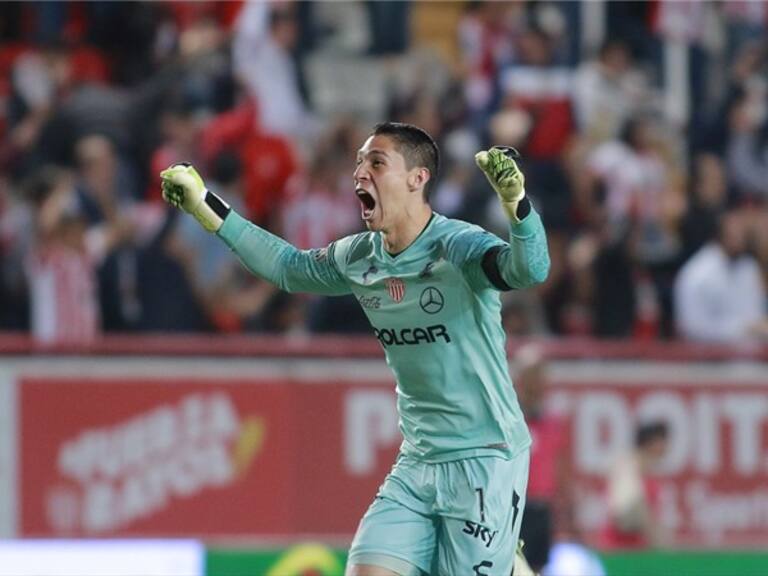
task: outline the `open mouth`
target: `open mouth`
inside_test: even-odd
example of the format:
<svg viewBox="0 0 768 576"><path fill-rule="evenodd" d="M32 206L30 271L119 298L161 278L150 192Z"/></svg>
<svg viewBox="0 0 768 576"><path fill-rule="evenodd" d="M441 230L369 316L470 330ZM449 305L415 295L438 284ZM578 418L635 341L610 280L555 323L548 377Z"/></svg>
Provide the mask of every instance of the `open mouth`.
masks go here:
<svg viewBox="0 0 768 576"><path fill-rule="evenodd" d="M361 204L361 211L362 217L364 221L370 220L373 215L376 205L376 201L374 197L369 193L361 189L357 189L356 193Z"/></svg>

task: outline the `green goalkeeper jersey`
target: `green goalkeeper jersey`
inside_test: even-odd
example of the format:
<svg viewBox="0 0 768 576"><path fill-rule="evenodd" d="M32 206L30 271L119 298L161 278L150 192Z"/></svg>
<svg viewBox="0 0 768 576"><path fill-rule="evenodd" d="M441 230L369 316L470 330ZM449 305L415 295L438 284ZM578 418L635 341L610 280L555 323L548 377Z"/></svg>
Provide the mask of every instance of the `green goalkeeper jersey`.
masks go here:
<svg viewBox="0 0 768 576"><path fill-rule="evenodd" d="M232 212L218 233L250 270L286 290L336 295L352 293L364 309L395 376L403 452L431 463L490 454L512 457L530 445L530 437L510 379L505 350L505 335L501 323L500 289L523 288L542 281L547 276L549 261L544 230L537 212L533 211L520 223L511 225L509 243L477 226L434 214L422 233L402 252L393 256L384 249L380 232L363 232L339 240L322 249L301 251ZM494 264L489 267L488 252L493 251Z"/></svg>

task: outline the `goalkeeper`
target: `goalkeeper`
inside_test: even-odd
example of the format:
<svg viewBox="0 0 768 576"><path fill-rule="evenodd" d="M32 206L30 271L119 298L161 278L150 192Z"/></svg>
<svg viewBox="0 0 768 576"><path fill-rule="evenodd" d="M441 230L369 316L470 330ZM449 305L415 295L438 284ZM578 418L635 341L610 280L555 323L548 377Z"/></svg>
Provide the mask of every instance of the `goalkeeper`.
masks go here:
<svg viewBox="0 0 768 576"><path fill-rule="evenodd" d="M286 290L331 295L354 294L364 309L395 376L400 428L403 438L399 456L360 523L349 553L347 576L411 576L431 574L458 576L508 576L512 570L526 494L530 437L509 376L500 311L499 291L522 289L544 281L550 268L543 222L525 195L524 178L516 163L514 149L497 147L476 154L476 161L497 194L509 222L508 243L474 225L433 213L428 198L438 172L439 152L432 138L418 127L398 123L378 124L357 153L354 186L367 231L337 240L325 248L302 251L244 219L206 187L192 165L176 164L161 173L164 199L194 216L207 230L220 236L250 271Z"/></svg>

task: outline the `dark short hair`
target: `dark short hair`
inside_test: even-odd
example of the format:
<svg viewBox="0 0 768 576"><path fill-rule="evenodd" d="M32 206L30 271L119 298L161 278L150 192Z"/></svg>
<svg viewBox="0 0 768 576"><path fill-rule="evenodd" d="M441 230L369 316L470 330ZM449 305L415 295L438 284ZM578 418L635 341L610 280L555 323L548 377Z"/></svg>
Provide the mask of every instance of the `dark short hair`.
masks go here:
<svg viewBox="0 0 768 576"><path fill-rule="evenodd" d="M431 176L424 189L424 200L427 201L437 179L440 161L438 148L432 137L424 130L411 124L395 122L384 122L374 126L372 135L386 135L394 141L396 149L404 158L408 169L418 166L427 168Z"/></svg>
<svg viewBox="0 0 768 576"><path fill-rule="evenodd" d="M635 432L635 445L638 447L643 447L658 439L666 439L668 436L668 427L666 423L660 420L655 420L653 421L645 422L638 425Z"/></svg>

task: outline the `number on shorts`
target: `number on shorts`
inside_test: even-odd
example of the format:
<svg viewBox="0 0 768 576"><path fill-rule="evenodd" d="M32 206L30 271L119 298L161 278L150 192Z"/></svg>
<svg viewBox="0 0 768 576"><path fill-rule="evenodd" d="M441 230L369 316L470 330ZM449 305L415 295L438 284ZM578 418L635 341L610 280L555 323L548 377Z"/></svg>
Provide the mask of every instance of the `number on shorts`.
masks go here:
<svg viewBox="0 0 768 576"><path fill-rule="evenodd" d="M481 522L485 522L484 507L484 499L483 488L476 488L475 490L478 494L479 502L479 506L480 516Z"/></svg>

